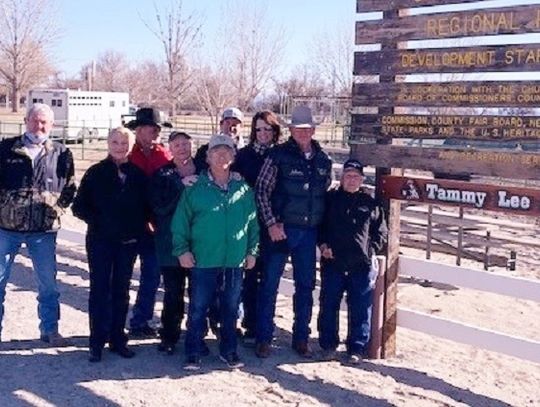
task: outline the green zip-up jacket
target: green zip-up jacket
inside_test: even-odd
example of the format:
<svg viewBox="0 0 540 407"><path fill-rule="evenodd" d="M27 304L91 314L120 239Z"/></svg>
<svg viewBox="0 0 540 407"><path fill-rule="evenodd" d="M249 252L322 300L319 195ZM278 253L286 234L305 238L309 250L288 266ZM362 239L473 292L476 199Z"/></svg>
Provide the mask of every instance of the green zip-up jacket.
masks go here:
<svg viewBox="0 0 540 407"><path fill-rule="evenodd" d="M179 256L189 251L193 253L197 268L212 268L216 267L231 268L241 267L247 255L256 256L258 250L259 228L253 191L238 174L233 173L229 182L227 191L223 190L212 181L206 173L202 173L195 184L184 191L171 222L171 227L173 243L173 255Z"/></svg>

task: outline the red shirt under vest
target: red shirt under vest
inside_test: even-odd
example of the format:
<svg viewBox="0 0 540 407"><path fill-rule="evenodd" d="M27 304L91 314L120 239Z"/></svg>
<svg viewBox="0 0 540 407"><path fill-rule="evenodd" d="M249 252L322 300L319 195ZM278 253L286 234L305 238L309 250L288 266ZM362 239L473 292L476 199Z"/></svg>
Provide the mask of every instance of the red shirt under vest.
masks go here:
<svg viewBox="0 0 540 407"><path fill-rule="evenodd" d="M141 147L137 144L135 144L129 156L129 160L143 171L147 176L151 176L154 172L169 162L172 158L170 153L162 144L154 144L151 149L149 156L145 155Z"/></svg>

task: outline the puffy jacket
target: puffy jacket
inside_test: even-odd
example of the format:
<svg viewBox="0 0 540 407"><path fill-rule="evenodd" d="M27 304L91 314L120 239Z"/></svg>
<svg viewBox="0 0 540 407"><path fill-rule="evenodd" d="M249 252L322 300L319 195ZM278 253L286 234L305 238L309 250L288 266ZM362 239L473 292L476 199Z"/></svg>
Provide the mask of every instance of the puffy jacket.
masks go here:
<svg viewBox="0 0 540 407"><path fill-rule="evenodd" d="M60 143L49 140L44 143L44 152L37 160L34 167L24 145L22 136L0 141L0 228L13 231L26 232L40 232L58 229L60 225L60 216L73 200L76 190L74 179L74 171L73 158L70 150Z"/></svg>
<svg viewBox="0 0 540 407"><path fill-rule="evenodd" d="M118 242L136 239L143 234L148 221L150 212L147 200L147 178L141 169L130 162L120 165L120 169L125 177L124 182L120 179L117 165L108 158L90 167L82 178L80 186L72 208L74 215L86 222L88 226L87 236Z"/></svg>
<svg viewBox="0 0 540 407"><path fill-rule="evenodd" d="M171 223L171 227L173 242L173 255L178 256L190 251L194 254L197 268L229 267L227 268L240 267L248 254L257 255L258 248L259 232L254 195L252 190L238 174L233 173L226 192L221 189L203 172L193 186L187 188L183 193Z"/></svg>
<svg viewBox="0 0 540 407"><path fill-rule="evenodd" d="M279 221L289 225L311 227L318 226L323 219L325 195L331 181L331 160L316 141L312 141L314 154L310 159L306 158L295 141L291 138L286 142L273 148L269 154L269 158L277 168L277 177L275 187L271 199L273 213Z"/></svg>
<svg viewBox="0 0 540 407"><path fill-rule="evenodd" d="M375 199L363 192L351 193L344 191L341 187L327 192L324 220L320 227L319 244L327 244L332 250L335 264L342 269L350 267L359 267L367 271L369 268L371 255L380 251L387 240L387 228L382 209Z"/></svg>
<svg viewBox="0 0 540 407"><path fill-rule="evenodd" d="M160 266L178 266L178 259L172 255L171 221L176 209L182 193L185 189L180 175L175 164L171 161L154 173L150 180L149 193L150 203L154 217L154 221L156 229L154 237L156 245L156 251Z"/></svg>

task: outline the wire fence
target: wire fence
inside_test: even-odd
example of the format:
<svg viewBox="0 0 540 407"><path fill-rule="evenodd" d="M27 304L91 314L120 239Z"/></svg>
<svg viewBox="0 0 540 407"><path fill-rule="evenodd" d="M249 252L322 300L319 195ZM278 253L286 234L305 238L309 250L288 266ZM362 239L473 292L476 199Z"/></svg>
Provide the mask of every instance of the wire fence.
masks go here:
<svg viewBox="0 0 540 407"><path fill-rule="evenodd" d="M83 124L74 126L60 124L55 126L50 134L53 139L69 145L76 158L85 160L93 156L92 152L99 152L106 151L107 147L105 141L110 130L111 126L87 126ZM200 145L207 143L214 131L210 120L201 117L181 116L174 118L171 122L174 128L170 129L163 126L161 133L161 140L166 141L171 130L181 130L193 136L193 148L197 149ZM341 150L348 150L348 139L350 132L350 125L324 123L317 127L315 138L326 148L342 152ZM25 130L25 124L21 122L0 121L0 139L20 136ZM249 125L244 125L239 132L247 143L249 136ZM288 127L283 126L283 141L289 137ZM251 123L250 119L246 118L245 123Z"/></svg>

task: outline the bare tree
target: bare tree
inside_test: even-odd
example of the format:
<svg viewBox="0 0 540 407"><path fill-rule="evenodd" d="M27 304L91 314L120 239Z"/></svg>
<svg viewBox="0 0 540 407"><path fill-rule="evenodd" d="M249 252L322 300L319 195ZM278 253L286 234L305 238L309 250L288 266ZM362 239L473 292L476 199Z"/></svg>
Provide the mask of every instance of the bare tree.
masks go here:
<svg viewBox="0 0 540 407"><path fill-rule="evenodd" d="M18 111L20 97L22 92L26 92L29 88L44 81L52 71L49 56L50 46L59 37L55 18L57 14L55 0L0 0L0 75L9 89L13 113Z"/></svg>
<svg viewBox="0 0 540 407"><path fill-rule="evenodd" d="M320 72L310 65L304 64L295 67L287 79L279 81L274 79L275 87L275 92L281 97L304 96L316 97L327 96L330 92L323 79Z"/></svg>
<svg viewBox="0 0 540 407"><path fill-rule="evenodd" d="M217 65L202 67L197 72L196 80L194 82L194 94L200 108L209 116L212 126L212 132L216 133L218 130L220 114L225 107L233 104L236 100L236 93L229 80L226 75L226 71L225 67Z"/></svg>
<svg viewBox="0 0 540 407"><path fill-rule="evenodd" d="M342 22L337 26L330 30L324 30L320 32L313 38L311 46L313 50L313 60L316 67L330 86L334 95L349 95L352 89L353 79L354 47L354 24L351 20L350 22Z"/></svg>
<svg viewBox="0 0 540 407"><path fill-rule="evenodd" d="M130 92L130 98L132 103L142 106L156 106L162 109L168 109L169 105L162 99L165 93L164 84L166 83L167 67L163 64L148 60L139 63L130 69L126 79L127 87L126 91Z"/></svg>
<svg viewBox="0 0 540 407"><path fill-rule="evenodd" d="M97 90L114 92L115 91L127 91L127 76L129 72L129 64L125 55L120 52L112 50L108 50L98 56L95 68L94 89Z"/></svg>
<svg viewBox="0 0 540 407"><path fill-rule="evenodd" d="M170 1L170 4L161 11L154 2L155 16L155 21L154 25L144 20L144 23L160 42L165 55L165 64L167 69L164 88L165 92L163 96L168 105L169 115L175 115L182 95L191 85L193 71L190 70L187 59L190 53L197 45L199 41L201 32L201 24L198 17L193 13L189 14L184 12L182 0Z"/></svg>
<svg viewBox="0 0 540 407"><path fill-rule="evenodd" d="M51 74L47 83L47 87L51 88L62 89L80 89L84 88L85 84L83 79L79 77L66 77L65 73L57 70L52 75Z"/></svg>
<svg viewBox="0 0 540 407"><path fill-rule="evenodd" d="M285 42L285 31L282 27L278 27L268 16L267 5L245 0L230 0L226 5L222 19L228 23L223 26L223 34L219 36L224 42L221 47L228 50L222 65L227 68L227 79L235 91L236 103L240 109L247 110L253 102L270 83L272 78L276 73L282 61Z"/></svg>

